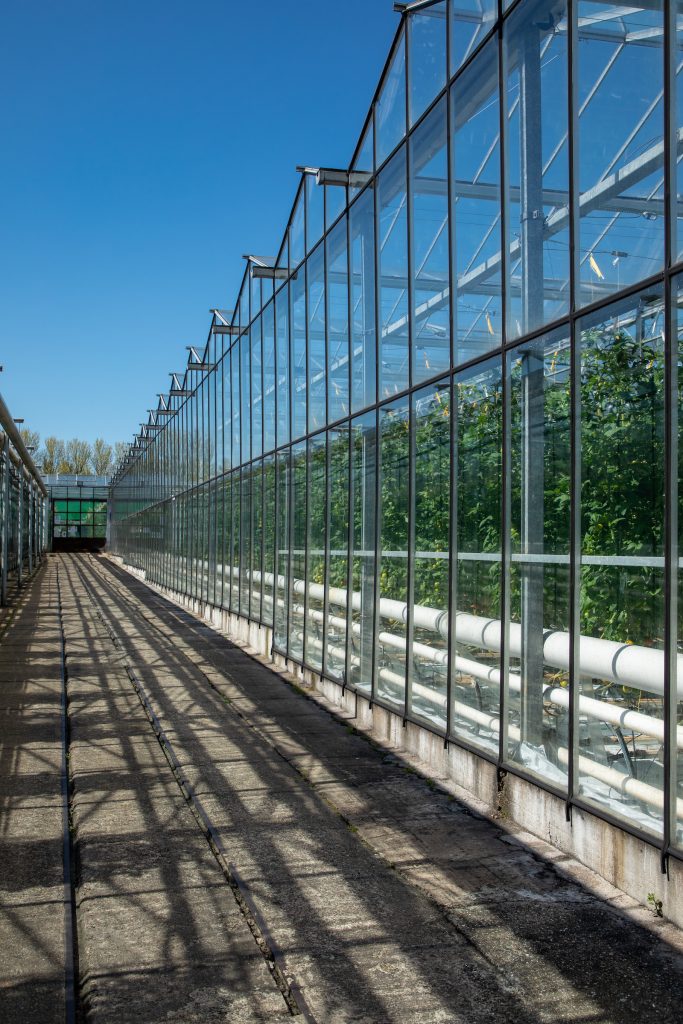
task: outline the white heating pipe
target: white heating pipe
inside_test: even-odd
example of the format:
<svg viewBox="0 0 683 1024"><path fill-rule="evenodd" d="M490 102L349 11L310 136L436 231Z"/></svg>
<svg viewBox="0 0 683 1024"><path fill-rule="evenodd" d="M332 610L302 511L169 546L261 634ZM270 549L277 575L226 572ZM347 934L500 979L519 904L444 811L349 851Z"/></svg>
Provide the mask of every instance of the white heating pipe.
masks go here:
<svg viewBox="0 0 683 1024"><path fill-rule="evenodd" d="M579 639L582 676L590 675L649 692L663 694L664 651L582 636ZM658 718L589 697L579 695L579 711L594 719L651 736L663 742L665 734L664 722ZM500 621L456 611L456 641L496 652L500 650ZM544 644L544 661L554 667L568 670L569 633L548 630ZM438 633L446 639L448 634L447 612L423 606L414 606L414 625ZM459 671L495 685L500 685L501 675L499 670L456 655L453 666ZM379 609L381 617L406 622L407 604L382 597ZM446 666L447 652L418 642L413 644L413 655ZM569 692L565 688L546 685L543 691L545 699L560 707L569 708ZM272 588L276 582L281 591L285 586L284 577L256 571L250 575L255 583L263 582ZM510 623L510 655L519 657L521 653L521 625ZM383 630L378 637L379 643L406 651L405 639ZM346 589L329 588L329 603L346 608ZM325 594L324 585L312 583L308 585L308 596L323 602ZM510 673L508 677L510 690L521 692L522 684L519 675ZM305 581L294 580L291 585L295 594L306 595ZM678 655L679 693L683 696L683 657ZM360 610L362 596L355 591L352 596L352 609ZM683 726L677 728L677 748L683 750ZM340 628L346 628L346 620L330 616L329 621ZM323 621L324 612L309 609L309 615L318 621ZM239 568L232 568L232 575L239 578ZM648 667L655 677L648 680L646 671ZM360 635L361 627L356 623L353 631ZM296 606L303 616L303 606Z"/></svg>
<svg viewBox="0 0 683 1024"><path fill-rule="evenodd" d="M579 640L579 662L581 676L598 678L660 695L664 694L664 652L656 649L580 635ZM496 652L501 648L502 621L462 612L455 612L455 638L457 642ZM557 630L547 630L544 635L543 656L545 663L561 670L569 671L570 633ZM413 608L413 626L439 633L448 639L448 612L416 604ZM379 614L384 619L407 622L407 603L380 597ZM294 594L307 595L323 603L325 597L325 585L292 580ZM508 653L513 657L521 657L522 633L520 623L509 623ZM340 588L328 588L328 604L347 608L347 590ZM265 572L262 579L267 585L285 589L284 577ZM678 692L683 698L683 655L677 655L677 670ZM361 593L352 592L351 605L353 610L361 611ZM255 582L261 582L262 574L258 571L251 574ZM233 568L233 574L239 574L239 569Z"/></svg>
<svg viewBox="0 0 683 1024"><path fill-rule="evenodd" d="M580 773L601 782L624 796L638 800L659 811L664 809L664 796L662 791L613 768L579 755L578 764ZM453 711L459 716L485 728L494 733L500 732L500 723L498 717L458 701L454 701ZM396 686L401 694L406 684L403 677L385 668L380 668L378 674L381 679L390 685ZM443 707L446 701L425 687L413 685L413 691L432 700L438 706ZM516 742L522 741L521 733L518 727L508 724L508 736ZM559 760L566 766L569 762L569 750L560 746L557 750ZM676 812L679 819L683 820L683 800L679 799L676 802ZM345 654L341 648L331 648L332 653L341 658ZM314 640L317 646L322 647L321 641ZM352 662L358 665L358 659L351 658Z"/></svg>

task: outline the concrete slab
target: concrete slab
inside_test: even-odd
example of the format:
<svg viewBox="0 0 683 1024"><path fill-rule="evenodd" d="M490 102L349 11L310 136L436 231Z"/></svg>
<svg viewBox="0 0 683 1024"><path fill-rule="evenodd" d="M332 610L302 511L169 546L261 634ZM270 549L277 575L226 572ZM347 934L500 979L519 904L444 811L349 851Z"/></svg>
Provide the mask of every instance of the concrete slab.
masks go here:
<svg viewBox="0 0 683 1024"><path fill-rule="evenodd" d="M187 656L185 670L179 678L175 653L172 696L158 685L164 671L157 661L147 689L178 754L237 865L254 900L266 915L289 964L306 986L307 997L321 1020L604 1021L623 1020L623 1006L646 1020L653 1009L652 988L661 984L654 969L643 986L638 945L641 929L625 919L615 926L611 908L560 875L532 849L512 851L501 828L481 819L413 774L410 765L364 741L227 642L217 640L207 655L206 630L188 627L175 644ZM571 920L585 931L585 960L592 942L607 950L625 928L633 937L628 1001L623 1002L623 976L603 978L602 986L561 951L571 942ZM681 1001L683 975L679 956L649 932L643 951L655 945L668 967L668 985ZM167 629L174 614L155 598L143 612ZM210 703L204 666L211 661L211 680L231 698L228 704ZM120 587L139 601L149 593L143 585L113 572ZM241 746L246 759L220 757L221 750ZM133 641L130 656L142 665L144 648ZM174 703L194 712L176 716ZM561 941L552 940L554 917ZM201 707L211 724L201 724Z"/></svg>
<svg viewBox="0 0 683 1024"><path fill-rule="evenodd" d="M55 601L40 585L47 572L45 567L27 585L9 628L0 641L0 951L0 1017L4 1024L33 1024L65 1020L64 924L66 908L64 902L62 847L63 829L60 787L61 751L61 678ZM35 619L41 595L53 619L49 629Z"/></svg>

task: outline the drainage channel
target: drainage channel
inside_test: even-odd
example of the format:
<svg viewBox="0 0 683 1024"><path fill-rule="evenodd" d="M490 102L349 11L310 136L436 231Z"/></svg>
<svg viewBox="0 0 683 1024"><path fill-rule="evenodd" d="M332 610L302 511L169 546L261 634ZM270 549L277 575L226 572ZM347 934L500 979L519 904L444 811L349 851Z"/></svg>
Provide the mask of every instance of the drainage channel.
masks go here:
<svg viewBox="0 0 683 1024"><path fill-rule="evenodd" d="M228 884L292 1016L300 1017L308 1024L318 1024L307 1002L302 989L289 972L282 953L264 918L256 906L218 831L186 776L171 743L160 722L138 673L130 662L124 644L102 610L102 604L80 567L72 562L81 585L89 599L91 607L104 632L118 653L123 656L122 664L138 697L178 785ZM66 721L68 738L68 717Z"/></svg>

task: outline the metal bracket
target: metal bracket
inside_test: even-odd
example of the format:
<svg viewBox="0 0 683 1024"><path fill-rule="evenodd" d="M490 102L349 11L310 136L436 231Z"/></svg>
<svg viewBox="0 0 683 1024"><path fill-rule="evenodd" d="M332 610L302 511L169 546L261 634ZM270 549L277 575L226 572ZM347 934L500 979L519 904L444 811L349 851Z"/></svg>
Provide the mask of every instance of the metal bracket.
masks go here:
<svg viewBox="0 0 683 1024"><path fill-rule="evenodd" d="M660 865L662 874L666 874L667 880L669 880L669 864L670 856L668 848L664 848L661 852Z"/></svg>

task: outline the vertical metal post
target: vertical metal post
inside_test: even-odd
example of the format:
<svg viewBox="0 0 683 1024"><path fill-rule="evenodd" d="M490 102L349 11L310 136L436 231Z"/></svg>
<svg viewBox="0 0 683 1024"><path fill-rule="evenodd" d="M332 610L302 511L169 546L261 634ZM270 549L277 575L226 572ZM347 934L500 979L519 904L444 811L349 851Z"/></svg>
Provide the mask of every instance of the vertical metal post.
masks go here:
<svg viewBox="0 0 683 1024"><path fill-rule="evenodd" d="M3 442L2 481L2 502L3 510L2 525L1 556L0 603L3 607L7 604L8 592L8 568L9 546L9 532L11 528L10 491L10 471L9 438L5 433Z"/></svg>
<svg viewBox="0 0 683 1024"><path fill-rule="evenodd" d="M500 588L501 648L500 652L499 721L498 769L500 773L508 755L508 695L510 586L509 582L510 528L509 519L511 480L509 465L509 394L507 368L504 353L504 347L507 340L508 313L510 305L510 264L508 238L509 208L509 175L507 169L508 154L510 150L508 131L508 63L503 34L502 0L498 0L498 60L499 146L501 193L501 226L500 230L502 261L501 315L503 352L501 356L502 376L502 443L501 460L502 482L500 499L501 517L501 579ZM457 382L454 391L454 401L457 397Z"/></svg>
<svg viewBox="0 0 683 1024"><path fill-rule="evenodd" d="M415 549L414 499L415 493L415 430L414 397L412 394L408 400L408 489L408 522L406 550L407 569L406 580L406 651L403 718L404 726L408 719L412 703L413 641L413 617ZM413 237L414 231L413 212L412 163L412 139L408 136L411 120L410 104L411 66L411 49L408 43L408 35L412 30L412 20L407 18L404 40L405 51L406 129L405 158L405 182L407 209L406 228L406 263L408 283L408 383L411 388L414 384L414 347L416 343L414 270L413 263ZM378 324L382 321L378 309Z"/></svg>
<svg viewBox="0 0 683 1024"><path fill-rule="evenodd" d="M664 818L663 823L662 870L667 871L668 850L676 841L679 822L677 804L679 761L677 754L678 657L679 583L680 576L679 561L679 430L680 402L679 383L678 306L675 293L677 282L668 275L665 279L665 456L665 631L664 719L665 725L664 762ZM677 138L680 112L676 115L676 77L673 53L676 36L679 5L671 3L664 7L664 78L665 228L665 262L668 269L678 254L677 229L677 146L672 145L672 140Z"/></svg>
<svg viewBox="0 0 683 1024"><path fill-rule="evenodd" d="M543 596L544 566L535 559L543 554L544 514L544 362L542 354L542 340L528 344L522 358L521 409L522 480L521 513L521 641L521 741L537 747L541 745L543 724Z"/></svg>
<svg viewBox="0 0 683 1024"><path fill-rule="evenodd" d="M541 68L540 31L531 18L526 25L519 56L520 104L520 177L522 273L522 304L523 326L525 334L534 330L542 323L544 279L543 254L543 224L542 165L541 139L542 131L541 106Z"/></svg>
<svg viewBox="0 0 683 1024"><path fill-rule="evenodd" d="M29 502L28 507L28 572L32 575L34 564L34 503L35 497L33 480L30 479L28 485L28 498Z"/></svg>
<svg viewBox="0 0 683 1024"><path fill-rule="evenodd" d="M569 554L570 567L569 588L570 603L569 614L570 649L569 654L569 673L568 768L566 818L570 821L578 768L578 707L580 674L579 653L580 612L579 607L581 527L580 508L580 356L578 350L578 327L570 322L570 523ZM568 54L569 68L568 83L569 204L570 214L569 232L570 252L570 310L575 311L580 279L579 250L578 170L578 29L577 6L573 0L568 0L567 12L568 26Z"/></svg>
<svg viewBox="0 0 683 1024"><path fill-rule="evenodd" d="M456 342L456 301L455 296L456 276L454 264L455 258L455 237L453 192L454 186L454 162L453 158L454 128L452 87L448 87L446 96L447 178L449 314L450 374L448 385L449 423L449 454L448 563L447 608L448 635L447 644L445 747L449 742L453 729L453 668L456 651L455 634L457 543L457 524L455 516L455 396L452 370L455 364ZM448 4L446 26L447 82L450 78L452 65L451 48L453 13L453 5Z"/></svg>
<svg viewBox="0 0 683 1024"><path fill-rule="evenodd" d="M23 465L20 465L18 471L18 511L17 534L17 582L20 587L23 581L24 532L24 491L25 485Z"/></svg>

